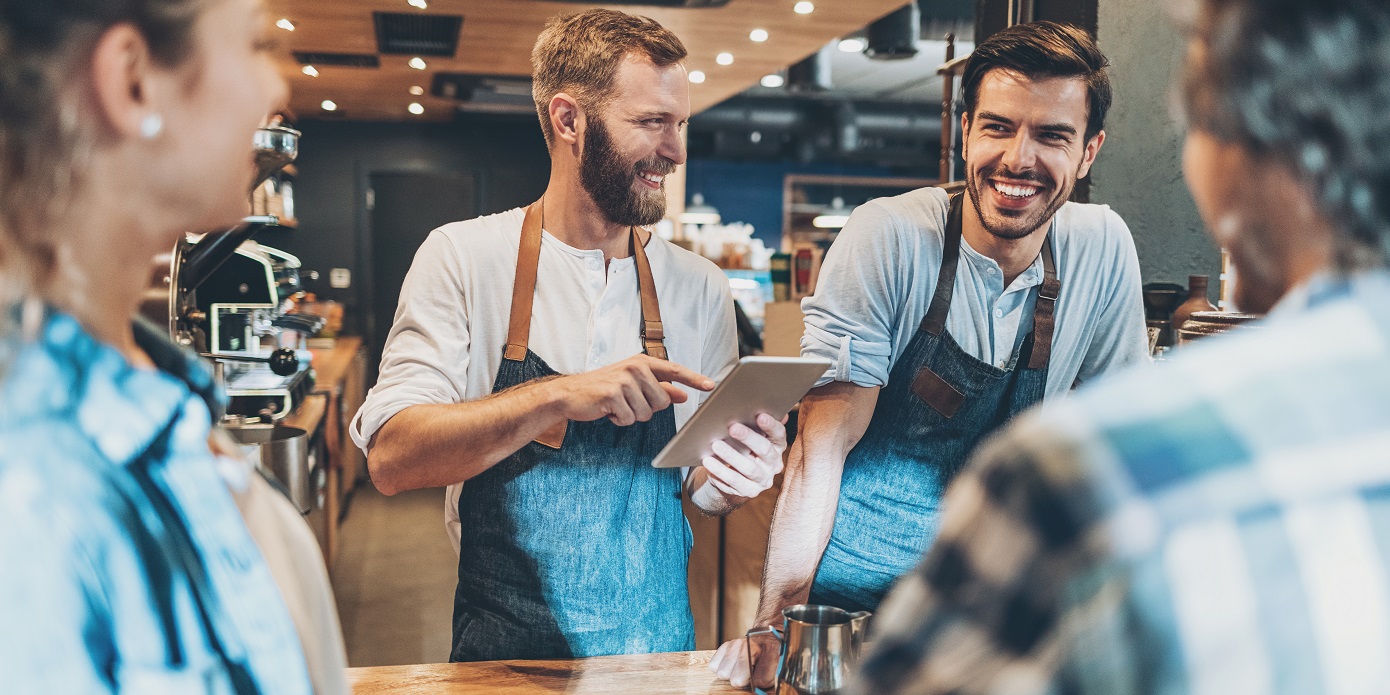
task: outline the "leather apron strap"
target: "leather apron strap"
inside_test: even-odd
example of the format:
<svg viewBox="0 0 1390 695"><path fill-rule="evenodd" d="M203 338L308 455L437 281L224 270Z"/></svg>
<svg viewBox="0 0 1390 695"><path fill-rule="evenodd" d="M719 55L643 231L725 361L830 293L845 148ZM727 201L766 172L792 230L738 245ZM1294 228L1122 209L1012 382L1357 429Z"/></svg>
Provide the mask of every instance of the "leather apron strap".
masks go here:
<svg viewBox="0 0 1390 695"><path fill-rule="evenodd" d="M664 360L668 359L664 343L664 332L654 280L644 246L650 237L650 231L632 226L631 244L637 272L643 324L641 334L645 353L654 358Z"/></svg>
<svg viewBox="0 0 1390 695"><path fill-rule="evenodd" d="M945 242L937 285L927 312L920 325L921 330L939 336L945 329L945 321L950 307L960 254L962 227L963 193L951 197L945 232ZM1034 369L1045 368L1049 360L1055 326L1055 306L1062 286L1056 272L1050 232L1044 238L1041 251L1044 275L1035 306L1031 349L1027 368Z"/></svg>
<svg viewBox="0 0 1390 695"><path fill-rule="evenodd" d="M521 233L507 339L503 355L504 359L517 362L524 361L529 349L529 339L543 228L542 198L527 207ZM637 271L642 317L641 336L645 353L658 359L668 359L664 346L664 332L654 280L644 246L651 234L647 230L630 227L630 243Z"/></svg>
<svg viewBox="0 0 1390 695"><path fill-rule="evenodd" d="M1044 238L1041 253L1044 271L1044 280L1038 291L1033 320L1033 341L1031 355L1027 366L1031 369L1040 369L1048 366L1055 325L1055 306L1062 286L1056 272L1050 235Z"/></svg>

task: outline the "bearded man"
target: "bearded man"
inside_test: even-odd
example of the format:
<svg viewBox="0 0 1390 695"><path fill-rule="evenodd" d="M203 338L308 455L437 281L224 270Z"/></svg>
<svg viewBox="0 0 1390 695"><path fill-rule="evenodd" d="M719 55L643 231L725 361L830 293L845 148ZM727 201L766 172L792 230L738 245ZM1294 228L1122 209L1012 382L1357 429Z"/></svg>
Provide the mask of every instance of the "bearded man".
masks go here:
<svg viewBox="0 0 1390 695"><path fill-rule="evenodd" d="M1112 99L1105 58L1088 35L1075 27L1040 21L1000 31L975 48L962 76L966 192L952 198L936 187L871 201L855 210L827 255L814 296L803 301L806 318L801 354L829 359L835 366L801 404L799 429L772 523L757 625L781 624L781 611L791 605L810 602L872 612L892 583L915 565L936 533L940 497L977 443L1021 411L1113 370L1147 360L1147 347L1137 257L1128 228L1109 207L1068 202L1077 180L1086 177L1105 139L1104 117ZM759 686L770 682L778 656L775 640L726 642L710 667L739 686L749 683L748 655L753 654Z"/></svg>
<svg viewBox="0 0 1390 695"><path fill-rule="evenodd" d="M383 493L447 485L446 525L459 551L451 659L457 661L555 658L687 650L695 645L685 577L691 538L681 507L682 490L706 513L725 514L770 486L787 444L783 425L765 414L758 418L759 431L735 424L728 433L737 446L716 443L716 453L684 471L649 465L714 383L711 378L737 358L733 303L726 278L713 264L641 229L665 215L664 178L686 159L681 132L690 114L685 49L677 37L652 20L605 9L548 21L533 50L534 99L553 165L545 195L529 207L442 226L424 242L405 281L376 384L352 425L352 437L367 453L372 480Z"/></svg>

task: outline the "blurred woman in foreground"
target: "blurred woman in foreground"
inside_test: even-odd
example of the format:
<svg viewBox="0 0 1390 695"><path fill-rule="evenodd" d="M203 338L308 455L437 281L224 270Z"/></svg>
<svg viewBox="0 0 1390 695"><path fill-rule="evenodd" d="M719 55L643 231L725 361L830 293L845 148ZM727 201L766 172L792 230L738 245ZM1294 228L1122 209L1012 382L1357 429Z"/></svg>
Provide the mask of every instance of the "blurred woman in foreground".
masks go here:
<svg viewBox="0 0 1390 695"><path fill-rule="evenodd" d="M153 256L170 248L183 232L231 228L247 212L253 132L286 95L267 51L266 22L259 0L0 0L0 616L0 668L6 692L345 692L342 645L321 559L284 563L310 533L213 425L224 403L204 365L135 318ZM243 513L264 531L249 532Z"/></svg>

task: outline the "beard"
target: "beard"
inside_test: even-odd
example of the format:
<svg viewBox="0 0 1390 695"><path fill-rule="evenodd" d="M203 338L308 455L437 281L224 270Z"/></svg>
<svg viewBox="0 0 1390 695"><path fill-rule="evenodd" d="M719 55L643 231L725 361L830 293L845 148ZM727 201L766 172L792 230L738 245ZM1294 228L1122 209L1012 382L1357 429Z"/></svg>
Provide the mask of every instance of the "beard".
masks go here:
<svg viewBox="0 0 1390 695"><path fill-rule="evenodd" d="M580 182L601 212L613 223L628 226L644 226L653 224L664 217L666 208L664 181L658 191L634 190L639 171L649 171L665 175L675 169L675 163L660 157L654 157L631 164L625 162L601 118L595 117L589 120L589 126L585 133L583 149L580 158Z"/></svg>
<svg viewBox="0 0 1390 695"><path fill-rule="evenodd" d="M996 237L1007 240L1014 240L1024 238L1047 222L1069 198L1075 185L1075 178L1063 188L1059 188L1051 177L1042 172L1028 171L1016 174L1007 171L1000 164L982 169L978 174L973 169L967 170L966 188L969 198L985 230ZM1052 190L1053 196L1041 210L1034 212L991 208L987 214L982 203L981 181L989 187L989 179L1002 171L1006 173L1006 178L1035 183L1041 186L1040 196Z"/></svg>

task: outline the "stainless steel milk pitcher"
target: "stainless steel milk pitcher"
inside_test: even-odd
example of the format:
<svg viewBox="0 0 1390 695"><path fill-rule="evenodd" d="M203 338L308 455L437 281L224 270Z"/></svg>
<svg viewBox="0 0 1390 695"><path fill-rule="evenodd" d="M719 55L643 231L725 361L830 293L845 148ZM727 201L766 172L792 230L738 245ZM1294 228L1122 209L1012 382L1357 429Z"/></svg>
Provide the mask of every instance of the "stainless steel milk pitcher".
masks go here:
<svg viewBox="0 0 1390 695"><path fill-rule="evenodd" d="M830 695L840 692L846 686L852 668L857 663L870 613L863 611L853 613L831 606L801 604L783 610L784 624L780 630L774 626L751 629L747 632L750 669L753 662L751 655L751 637L769 632L778 638L781 647L775 687L771 692L777 695Z"/></svg>

